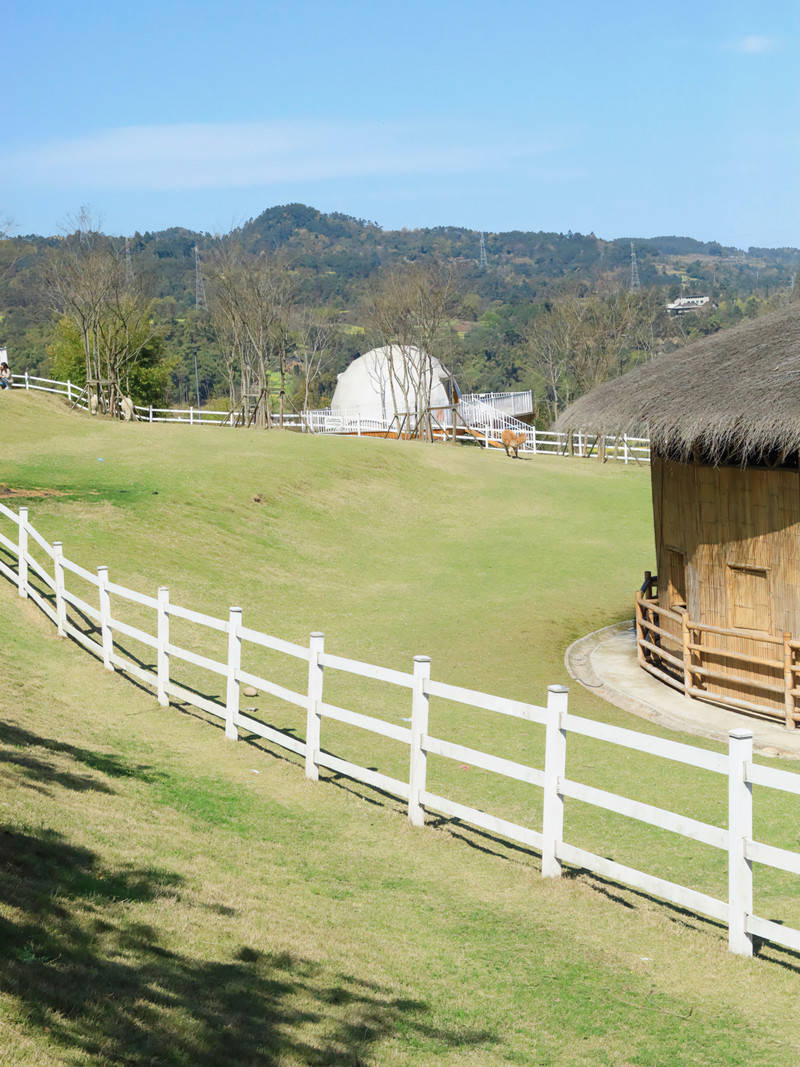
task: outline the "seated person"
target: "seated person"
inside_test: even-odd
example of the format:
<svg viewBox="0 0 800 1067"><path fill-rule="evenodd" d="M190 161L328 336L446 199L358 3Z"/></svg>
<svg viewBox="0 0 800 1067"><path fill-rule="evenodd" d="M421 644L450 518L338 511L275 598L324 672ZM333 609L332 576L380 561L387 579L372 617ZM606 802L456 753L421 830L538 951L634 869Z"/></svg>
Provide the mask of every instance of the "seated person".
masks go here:
<svg viewBox="0 0 800 1067"><path fill-rule="evenodd" d="M5 389L11 388L12 376L8 365L5 361L0 364L0 388Z"/></svg>

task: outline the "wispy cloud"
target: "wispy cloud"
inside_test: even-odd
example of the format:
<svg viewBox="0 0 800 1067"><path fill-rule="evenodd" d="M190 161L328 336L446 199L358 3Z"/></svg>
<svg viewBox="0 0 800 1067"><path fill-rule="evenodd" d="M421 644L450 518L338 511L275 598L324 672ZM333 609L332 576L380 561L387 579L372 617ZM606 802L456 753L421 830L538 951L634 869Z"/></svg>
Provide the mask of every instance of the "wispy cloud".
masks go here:
<svg viewBox="0 0 800 1067"><path fill-rule="evenodd" d="M747 35L729 44L728 48L741 54L753 55L762 54L773 51L777 46L777 39L772 37L757 35Z"/></svg>
<svg viewBox="0 0 800 1067"><path fill-rule="evenodd" d="M548 149L543 142L520 147L518 139L489 132L476 139L475 132L433 120L383 122L304 120L254 122L202 123L124 127L76 138L54 141L13 152L3 160L6 178L53 187L75 186L113 189L166 190L253 187L276 182L322 180L374 175L482 171L496 163L498 156L531 159Z"/></svg>

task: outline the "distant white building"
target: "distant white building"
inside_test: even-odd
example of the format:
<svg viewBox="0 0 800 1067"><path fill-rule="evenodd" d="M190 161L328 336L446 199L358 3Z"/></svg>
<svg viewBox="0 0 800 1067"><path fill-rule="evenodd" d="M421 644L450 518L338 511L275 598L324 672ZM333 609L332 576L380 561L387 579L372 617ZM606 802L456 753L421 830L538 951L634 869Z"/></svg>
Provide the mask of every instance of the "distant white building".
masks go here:
<svg viewBox="0 0 800 1067"><path fill-rule="evenodd" d="M711 298L705 296L699 297L681 297L666 305L666 309L671 312L676 314L680 314L692 311L709 303Z"/></svg>
<svg viewBox="0 0 800 1067"><path fill-rule="evenodd" d="M345 413L387 420L406 413L413 414L428 407L446 409L451 403L451 382L458 400L460 393L449 373L436 357L430 356L414 346L401 346L395 344L374 349L357 358L340 374L331 402L331 414Z"/></svg>

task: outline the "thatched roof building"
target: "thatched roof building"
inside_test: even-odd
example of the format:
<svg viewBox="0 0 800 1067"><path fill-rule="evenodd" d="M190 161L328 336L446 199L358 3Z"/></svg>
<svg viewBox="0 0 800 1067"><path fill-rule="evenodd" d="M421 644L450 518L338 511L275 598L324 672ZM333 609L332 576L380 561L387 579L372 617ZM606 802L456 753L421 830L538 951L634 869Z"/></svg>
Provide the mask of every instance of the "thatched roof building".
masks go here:
<svg viewBox="0 0 800 1067"><path fill-rule="evenodd" d="M621 378L603 384L574 403L559 419L556 429L577 429L608 434L624 433L649 436L656 453L683 461L702 456L706 462L769 465L796 460L800 449L800 304L791 304L785 308L708 337L655 359Z"/></svg>
<svg viewBox="0 0 800 1067"><path fill-rule="evenodd" d="M796 304L679 349L585 395L562 415L557 428L599 434L643 434L650 437L657 577L647 576L636 598L637 649L642 668L688 695L781 719L791 728L800 723L800 307Z"/></svg>

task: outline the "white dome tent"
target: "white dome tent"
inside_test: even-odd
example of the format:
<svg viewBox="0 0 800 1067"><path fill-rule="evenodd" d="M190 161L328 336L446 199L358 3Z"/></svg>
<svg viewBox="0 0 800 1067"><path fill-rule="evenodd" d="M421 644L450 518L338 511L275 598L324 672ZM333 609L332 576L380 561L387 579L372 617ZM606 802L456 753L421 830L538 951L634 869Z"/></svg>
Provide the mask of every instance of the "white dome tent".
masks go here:
<svg viewBox="0 0 800 1067"><path fill-rule="evenodd" d="M373 349L354 360L339 377L331 404L331 414L356 415L363 419L379 419L385 422L403 421L405 430L415 432L418 418L432 409L446 411L451 405L451 389L455 389L455 401L459 398L459 390L451 376L438 359L413 346L395 344Z"/></svg>

